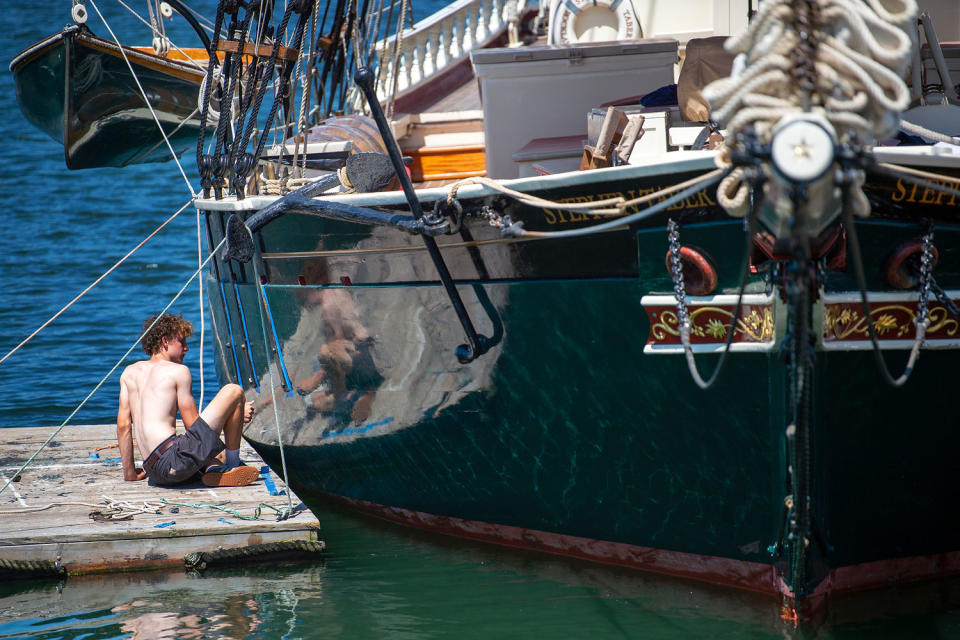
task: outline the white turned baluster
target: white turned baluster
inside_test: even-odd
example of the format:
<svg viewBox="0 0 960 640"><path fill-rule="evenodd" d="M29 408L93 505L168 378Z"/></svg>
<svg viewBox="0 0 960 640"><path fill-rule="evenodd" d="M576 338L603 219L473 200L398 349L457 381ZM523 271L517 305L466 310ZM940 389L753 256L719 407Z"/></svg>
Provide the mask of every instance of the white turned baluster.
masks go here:
<svg viewBox="0 0 960 640"><path fill-rule="evenodd" d="M405 41L405 45L409 44L409 68L408 81L399 91L418 82L423 78L422 67L423 60L422 51L422 40L419 36L415 36Z"/></svg>
<svg viewBox="0 0 960 640"><path fill-rule="evenodd" d="M449 39L445 30L446 24L442 22L436 27L435 52L435 71L441 71L448 63L447 41Z"/></svg>
<svg viewBox="0 0 960 640"><path fill-rule="evenodd" d="M434 38L434 32L431 30L425 33L421 42L422 52L422 78L430 77L436 70L436 44Z"/></svg>
<svg viewBox="0 0 960 640"><path fill-rule="evenodd" d="M465 16L463 24L463 31L462 48L465 53L470 52L476 43L475 34L475 25L476 17L472 7L465 12Z"/></svg>
<svg viewBox="0 0 960 640"><path fill-rule="evenodd" d="M486 12L486 8L481 2L476 7L476 29L475 42L479 44L484 42L487 38L489 34Z"/></svg>
<svg viewBox="0 0 960 640"><path fill-rule="evenodd" d="M378 56L381 64L377 85L377 96L382 101L386 100L389 95L394 75L397 71L397 65L392 56L386 55L386 51L381 51Z"/></svg>
<svg viewBox="0 0 960 640"><path fill-rule="evenodd" d="M450 50L450 60L458 60L464 54L463 43L463 21L456 15L451 19L449 48Z"/></svg>
<svg viewBox="0 0 960 640"><path fill-rule="evenodd" d="M398 91L411 85L412 76L413 58L412 43L403 43L411 46L404 46L399 60L400 68L395 85ZM389 88L392 92L393 87Z"/></svg>
<svg viewBox="0 0 960 640"><path fill-rule="evenodd" d="M496 32L503 24L505 20L504 14L505 4L503 0L493 0L489 9L489 32L492 33Z"/></svg>

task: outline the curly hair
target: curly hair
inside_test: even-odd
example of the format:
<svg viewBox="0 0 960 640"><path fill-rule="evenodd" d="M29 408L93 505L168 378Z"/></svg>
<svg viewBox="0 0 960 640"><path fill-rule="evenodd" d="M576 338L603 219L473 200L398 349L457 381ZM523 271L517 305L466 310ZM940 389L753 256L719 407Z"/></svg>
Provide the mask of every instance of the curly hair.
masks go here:
<svg viewBox="0 0 960 640"><path fill-rule="evenodd" d="M159 316L153 315L144 320L143 331L147 331L140 342L145 353L151 356L160 351L162 343L162 338L166 337L167 339L180 338L186 339L193 334L193 324L184 319L181 314L174 315L164 314ZM146 330L153 324L152 329Z"/></svg>

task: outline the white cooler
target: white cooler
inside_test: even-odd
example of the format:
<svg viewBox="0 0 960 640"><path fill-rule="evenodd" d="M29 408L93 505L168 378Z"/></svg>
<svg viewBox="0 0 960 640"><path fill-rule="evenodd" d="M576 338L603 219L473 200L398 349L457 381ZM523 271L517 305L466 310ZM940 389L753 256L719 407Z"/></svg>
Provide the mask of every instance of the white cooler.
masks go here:
<svg viewBox="0 0 960 640"><path fill-rule="evenodd" d="M479 81L483 108L487 176L500 179L519 177L513 155L533 139L586 134L586 117L592 108L620 99L642 95L674 82L674 66L678 58L678 42L671 38L647 38L633 41L475 50L470 54L475 74Z"/></svg>

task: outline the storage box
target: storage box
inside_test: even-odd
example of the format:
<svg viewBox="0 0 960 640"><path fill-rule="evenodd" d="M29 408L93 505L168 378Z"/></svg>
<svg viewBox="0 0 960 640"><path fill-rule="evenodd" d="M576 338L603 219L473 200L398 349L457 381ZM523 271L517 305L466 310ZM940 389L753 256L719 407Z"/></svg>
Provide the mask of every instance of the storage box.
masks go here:
<svg viewBox="0 0 960 640"><path fill-rule="evenodd" d="M518 178L577 170L582 157L585 140L584 135L574 135L551 138L539 138L531 141L514 154L512 158L518 167Z"/></svg>
<svg viewBox="0 0 960 640"><path fill-rule="evenodd" d="M487 176L494 178L516 178L519 172L512 156L533 139L585 135L586 118L591 108L626 97L641 95L673 82L678 49L677 40L667 38L651 38L622 42L474 50L471 55L475 74L479 81L483 107Z"/></svg>

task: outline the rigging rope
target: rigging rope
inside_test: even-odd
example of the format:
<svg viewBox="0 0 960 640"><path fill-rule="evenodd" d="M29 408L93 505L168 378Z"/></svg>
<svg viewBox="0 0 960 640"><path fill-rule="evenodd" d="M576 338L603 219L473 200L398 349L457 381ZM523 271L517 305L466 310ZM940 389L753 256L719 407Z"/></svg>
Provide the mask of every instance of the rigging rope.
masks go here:
<svg viewBox="0 0 960 640"><path fill-rule="evenodd" d="M546 232L521 230L516 234L525 238L563 238L585 236L610 230L619 227L629 225L662 212L669 207L690 197L702 190L720 181L730 170L723 171L718 169L681 184L693 184L680 192L636 213L617 218L606 222L582 228L552 232ZM659 192L630 201L634 203L647 202L662 196Z"/></svg>
<svg viewBox="0 0 960 640"><path fill-rule="evenodd" d="M195 200L191 199L165 221L125 255L87 287L26 338L0 359L1 364L28 342L74 304L120 265L125 261L189 206Z"/></svg>
<svg viewBox="0 0 960 640"><path fill-rule="evenodd" d="M155 36L159 36L160 34L158 30L154 28L154 26L140 15L133 9L126 4L123 0L117 0L117 2L131 13L139 20L152 30ZM193 65L198 69L202 70L205 69L194 60L181 48L171 41L168 41L184 58L185 63ZM150 6L148 2L148 7Z"/></svg>
<svg viewBox="0 0 960 640"><path fill-rule="evenodd" d="M282 467L284 483L289 487L288 473L277 405L277 400L273 370L269 362L269 341L266 328L265 311L267 304L266 295L257 266L257 260L252 260L254 277L262 304L258 305L264 348L267 353L267 368L269 377L271 394L271 404L274 414ZM287 494L289 511L292 512L292 500L291 493L288 489ZM244 226L252 242L253 237L249 227ZM278 360L281 355L277 353ZM278 343L277 349L281 348Z"/></svg>
<svg viewBox="0 0 960 640"><path fill-rule="evenodd" d="M0 495L10 485L14 478L30 465L37 456L69 422L109 378L139 344L144 336L148 333L170 307L176 302L193 280L198 276L209 261L215 256L217 251L227 242L225 237L211 252L209 256L203 262L198 270L194 272L173 298L123 355L113 366L110 370L96 385L93 389L36 451L6 482L0 490Z"/></svg>
<svg viewBox="0 0 960 640"><path fill-rule="evenodd" d="M91 4L116 44L136 84L158 127L171 154L177 165L191 195L193 199L196 199L197 195L185 173L183 168L160 122L158 117L151 104L127 56L126 52L97 6L94 0L90 0Z"/></svg>

